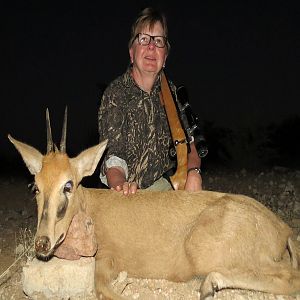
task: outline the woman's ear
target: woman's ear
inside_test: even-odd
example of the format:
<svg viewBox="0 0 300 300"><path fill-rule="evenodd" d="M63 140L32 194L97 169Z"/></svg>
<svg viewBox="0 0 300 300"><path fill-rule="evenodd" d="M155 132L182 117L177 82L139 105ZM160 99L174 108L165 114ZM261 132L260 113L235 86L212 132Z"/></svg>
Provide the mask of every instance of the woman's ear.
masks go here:
<svg viewBox="0 0 300 300"><path fill-rule="evenodd" d="M130 60L131 65L133 62L133 51L132 46L129 50Z"/></svg>
<svg viewBox="0 0 300 300"><path fill-rule="evenodd" d="M163 67L165 67L167 59L167 55L166 53L165 59L163 65Z"/></svg>

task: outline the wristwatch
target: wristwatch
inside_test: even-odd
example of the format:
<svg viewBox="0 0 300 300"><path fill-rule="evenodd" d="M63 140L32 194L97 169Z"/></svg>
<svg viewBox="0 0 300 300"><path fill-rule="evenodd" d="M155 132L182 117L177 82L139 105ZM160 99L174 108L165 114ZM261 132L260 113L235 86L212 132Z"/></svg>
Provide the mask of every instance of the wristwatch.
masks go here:
<svg viewBox="0 0 300 300"><path fill-rule="evenodd" d="M193 168L189 168L187 172L188 173L191 171L195 171L199 174L201 174L201 169L197 167L191 167Z"/></svg>

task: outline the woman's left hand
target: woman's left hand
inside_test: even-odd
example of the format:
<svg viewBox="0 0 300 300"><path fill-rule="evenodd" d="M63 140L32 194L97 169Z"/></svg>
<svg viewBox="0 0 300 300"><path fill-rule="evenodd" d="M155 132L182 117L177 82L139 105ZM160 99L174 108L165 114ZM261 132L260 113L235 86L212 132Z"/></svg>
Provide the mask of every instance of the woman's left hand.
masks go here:
<svg viewBox="0 0 300 300"><path fill-rule="evenodd" d="M201 191L202 189L202 180L201 173L200 175L197 171L191 170L192 171L188 172L187 178L185 186L185 190L188 191L194 192L195 191Z"/></svg>

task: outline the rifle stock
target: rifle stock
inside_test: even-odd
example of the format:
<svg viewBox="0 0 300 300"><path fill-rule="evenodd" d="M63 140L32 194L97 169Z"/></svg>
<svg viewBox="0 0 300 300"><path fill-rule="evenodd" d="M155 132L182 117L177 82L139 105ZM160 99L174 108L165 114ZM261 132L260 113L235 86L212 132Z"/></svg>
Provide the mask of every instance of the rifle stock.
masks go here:
<svg viewBox="0 0 300 300"><path fill-rule="evenodd" d="M161 81L162 95L167 116L172 137L176 152L177 162L177 167L175 173L170 178L172 185L175 190L183 190L184 188L187 176L187 152L186 136L181 124L178 114L177 109L172 96L169 85L164 72L162 72Z"/></svg>

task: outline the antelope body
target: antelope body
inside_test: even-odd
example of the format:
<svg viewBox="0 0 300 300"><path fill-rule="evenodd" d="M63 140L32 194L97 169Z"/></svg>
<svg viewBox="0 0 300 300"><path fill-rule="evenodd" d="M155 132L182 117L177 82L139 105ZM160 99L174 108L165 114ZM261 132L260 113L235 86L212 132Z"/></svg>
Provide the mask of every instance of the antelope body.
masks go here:
<svg viewBox="0 0 300 300"><path fill-rule="evenodd" d="M35 249L38 257L47 258L51 256L58 245L64 240L73 217L83 211L93 219L98 246L96 257L95 287L98 296L102 295L106 299L123 299L112 291L109 283L124 269L130 277L167 279L173 281L187 281L196 276L205 276L200 288L201 299L211 298L216 291L226 288L248 289L278 294L292 294L300 291L300 272L298 268L299 255L289 226L258 201L247 196L208 191L194 192L177 191L159 192L140 190L134 195L127 196L112 190L86 188L80 185L81 178L93 174L105 149L107 140L82 152L76 158L69 158L65 151L65 142L61 142L61 150L53 150L52 141L48 139L48 153L44 156L36 149L9 136L10 140L20 153L29 170L35 177L35 183L37 188L38 222L35 240Z"/></svg>

